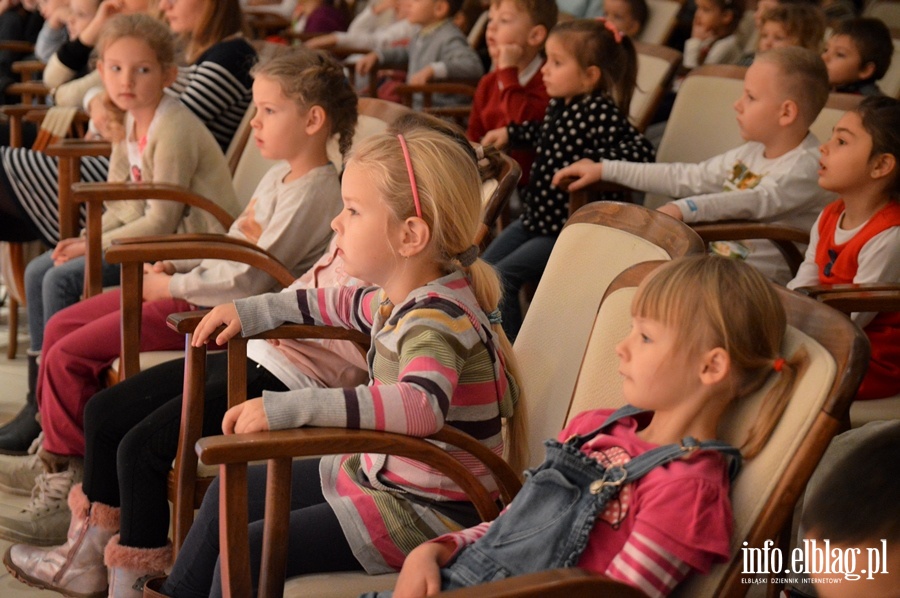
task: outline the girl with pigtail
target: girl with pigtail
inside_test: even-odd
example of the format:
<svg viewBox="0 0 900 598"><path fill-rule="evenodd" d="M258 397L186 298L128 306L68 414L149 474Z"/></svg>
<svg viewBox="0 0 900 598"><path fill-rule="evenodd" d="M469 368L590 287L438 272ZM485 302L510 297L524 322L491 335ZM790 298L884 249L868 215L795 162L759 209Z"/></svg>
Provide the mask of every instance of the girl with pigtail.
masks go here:
<svg viewBox="0 0 900 598"><path fill-rule="evenodd" d="M547 569L575 566L633 585L649 596L666 596L691 572L706 572L714 562L729 560L732 523L729 486L743 459L755 458L773 432L809 360L803 347L787 358L780 354L786 327L786 314L772 286L755 269L741 261L704 255L676 260L661 266L640 285L632 304L632 330L616 347L626 406L618 410L593 410L576 415L555 440L548 440L545 463L527 473L524 487L497 520L427 542L408 555L392 597L412 598ZM759 390L772 376L776 379L761 402L757 418L740 450L715 440L724 411Z"/></svg>
<svg viewBox="0 0 900 598"><path fill-rule="evenodd" d="M342 179L343 211L331 222L346 273L378 287L343 287L263 295L216 307L198 324L194 343L205 343L220 324L227 328L215 339L220 344L239 333L251 335L286 321L343 326L371 334L372 341L369 353L370 384L358 387L270 392L227 411L222 426L225 434L308 426L331 426L383 430L417 436L430 435L448 423L470 434L499 455L504 451L502 419L518 419L519 390L515 378L514 359L498 323L499 280L471 244L480 223L481 193L476 165L460 143L436 131L423 128L374 136L355 149ZM477 514L461 489L439 471L395 456L356 454L295 462L287 575L353 569L376 573L399 569L407 553L423 541L478 522ZM221 595L221 581L215 573L218 556L218 486L212 486L162 592L171 596ZM250 472L251 570L258 571L264 507L265 468ZM497 488L487 470L478 464L471 469L487 488ZM470 462L455 447L443 446L449 453Z"/></svg>
<svg viewBox="0 0 900 598"><path fill-rule="evenodd" d="M551 99L542 121L528 121L489 131L482 139L482 144L513 149L535 149L529 182L519 190L523 206L522 215L503 231L485 251L484 259L497 268L504 286L502 309L505 331L513 339L518 333L522 318L517 295L524 282L540 279L554 244L568 217L569 194L552 184L553 175L562 168L587 157L613 158L637 162L653 161L654 147L628 122L629 105L636 85L637 59L633 41L605 19L571 21L558 24L550 31L545 48L547 59L541 70L545 87ZM622 193L606 193L601 199L626 200Z"/></svg>

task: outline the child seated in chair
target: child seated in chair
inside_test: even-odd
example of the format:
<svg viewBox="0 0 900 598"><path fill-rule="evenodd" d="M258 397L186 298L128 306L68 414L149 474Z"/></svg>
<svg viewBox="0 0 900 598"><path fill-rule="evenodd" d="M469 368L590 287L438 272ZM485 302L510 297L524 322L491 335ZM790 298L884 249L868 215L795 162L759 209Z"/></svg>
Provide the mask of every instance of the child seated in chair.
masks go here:
<svg viewBox="0 0 900 598"><path fill-rule="evenodd" d="M407 18L410 0L380 0L368 4L363 11L354 18L345 32L337 31L309 39L304 43L308 48L317 49L340 48L352 48L362 50L374 50L404 44L418 32L419 27L411 23Z"/></svg>
<svg viewBox="0 0 900 598"><path fill-rule="evenodd" d="M729 488L743 458L751 459L760 452L777 424L809 359L802 346L792 357L780 354L787 323L784 310L771 284L746 264L714 256L701 255L667 262L641 283L632 302L632 329L616 347L625 406L614 412L604 409L586 411L574 417L555 439L547 441L545 462L526 473L526 484L496 520L424 543L406 557L393 598L418 598L444 591L555 568L576 566L630 585L653 597L667 596L688 574L708 571L713 564L729 559L733 523ZM719 441L719 424L730 404L740 402L759 390L770 377L776 380L762 400L756 419L739 451ZM698 449L690 459L682 459L683 451Z"/></svg>
<svg viewBox="0 0 900 598"><path fill-rule="evenodd" d="M821 48L825 31L825 20L823 11L817 6L804 3L795 4L779 4L763 12L761 16L756 47L756 53L762 53L774 48L797 46L819 52ZM746 67L752 64L755 53L750 53L742 58L739 64Z"/></svg>
<svg viewBox="0 0 900 598"><path fill-rule="evenodd" d="M600 180L622 184L638 190L682 198L659 207L660 211L689 223L734 219L750 219L808 229L823 208L834 195L821 189L818 184L818 141L808 130L828 98L827 72L820 57L810 50L793 47L772 50L759 56L745 74L743 95L734 103L741 135L747 143L700 163L639 164L621 161L580 161L556 173L553 183L558 184L569 177L577 177L568 189L575 190ZM734 243L717 243L718 250L747 260L770 278L784 284L792 277L777 248L767 241L747 240Z"/></svg>
<svg viewBox="0 0 900 598"><path fill-rule="evenodd" d="M603 6L605 18L612 23L623 33L635 39L637 39L647 22L649 17L649 10L646 0L605 0Z"/></svg>
<svg viewBox="0 0 900 598"><path fill-rule="evenodd" d="M377 50L366 55L356 63L356 73L366 76L376 65L388 67L398 67L407 69L406 82L411 85L423 85L429 82L450 79L477 79L483 75L483 68L477 53L469 46L466 37L449 19L461 8L462 0L411 0L407 20L423 29L410 41L409 47L396 47ZM435 106L449 105L466 101L453 94L433 94L432 101Z"/></svg>
<svg viewBox="0 0 900 598"><path fill-rule="evenodd" d="M542 53L548 33L557 22L558 12L555 0L492 0L486 35L487 48L495 68L480 80L474 97L468 122L467 135L470 140L480 142L488 131L512 124L541 120L549 101L541 70L545 60ZM535 149L510 149L510 156L518 162L522 169L521 186L527 184Z"/></svg>
<svg viewBox="0 0 900 598"><path fill-rule="evenodd" d="M743 0L697 0L690 37L685 43L684 48L683 66L689 69L706 64L733 64L741 58L741 47L735 32L744 10Z"/></svg>
<svg viewBox="0 0 900 598"><path fill-rule="evenodd" d="M300 48L275 55L258 66L252 92L258 111L252 122L253 138L264 158L279 160L261 179L248 205L229 230L229 236L263 248L299 276L327 249L331 234L330 221L340 210L340 184L338 174L327 155L326 144L333 134L339 134L341 150L348 152L357 118L357 99L339 64L311 50ZM101 375L120 354L120 291L104 293L58 312L48 323L36 388L44 436L36 454L19 457L0 456L0 487L27 496L34 487L55 489L51 492L34 492L34 502L21 513L0 515L0 536L20 542L49 545L64 543L70 517L64 500L69 488L81 479L81 457L85 452L84 409L88 400L103 388ZM279 288L271 276L256 268L234 261L209 259L164 261L144 267L140 351L183 350L184 339L165 325L168 314ZM121 406L130 412L132 408L127 401Z"/></svg>
<svg viewBox="0 0 900 598"><path fill-rule="evenodd" d="M884 97L868 97L855 109L846 113L836 125L831 139L822 145L819 178L820 187L839 194L840 199L828 205L812 227L806 257L788 288L816 285L900 282L900 164L900 101ZM856 396L858 400L885 398L900 394L900 312L854 313L851 318L865 331L871 346L870 364Z"/></svg>
<svg viewBox="0 0 900 598"><path fill-rule="evenodd" d="M873 18L858 18L840 22L835 28L828 40L826 49L822 55L828 70L829 82L834 91L867 95L882 95L877 83L885 74L891 63L893 52L893 42L890 31L881 20Z"/></svg>
<svg viewBox="0 0 900 598"><path fill-rule="evenodd" d="M818 598L845 598L849 596L871 598L891 598L897 595L897 573L900 568L900 522L895 508L900 502L900 480L893 465L900 462L900 420L874 421L835 437L808 484L800 520L801 544L797 549L803 550L806 567ZM817 549L821 558L817 567L806 555ZM792 598L805 598L811 594L795 590L785 593ZM825 558L832 566L825 569Z"/></svg>

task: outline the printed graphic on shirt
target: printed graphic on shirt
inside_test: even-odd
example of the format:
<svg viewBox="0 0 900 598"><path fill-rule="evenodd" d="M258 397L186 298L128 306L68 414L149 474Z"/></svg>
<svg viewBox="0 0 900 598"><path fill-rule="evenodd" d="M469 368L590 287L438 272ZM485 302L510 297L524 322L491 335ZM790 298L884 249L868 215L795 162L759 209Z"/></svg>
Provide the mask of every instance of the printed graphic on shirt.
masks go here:
<svg viewBox="0 0 900 598"><path fill-rule="evenodd" d="M239 216L236 223L238 229L246 238L250 243L258 244L263 231L263 227L256 219L255 207L257 199L254 197Z"/></svg>
<svg viewBox="0 0 900 598"><path fill-rule="evenodd" d="M133 182L142 182L142 176L141 169L135 165L131 165L131 178Z"/></svg>
<svg viewBox="0 0 900 598"><path fill-rule="evenodd" d="M753 172L739 159L732 168L731 176L726 181L724 186L725 190L746 190L755 188L761 181L764 175Z"/></svg>
<svg viewBox="0 0 900 598"><path fill-rule="evenodd" d="M631 496L631 484L625 484L617 497L609 501L604 512L599 515L598 519L609 523L613 529L617 529L627 514ZM631 456L622 448L617 446L597 451L593 451L588 455L605 468L615 466L621 466L631 461Z"/></svg>

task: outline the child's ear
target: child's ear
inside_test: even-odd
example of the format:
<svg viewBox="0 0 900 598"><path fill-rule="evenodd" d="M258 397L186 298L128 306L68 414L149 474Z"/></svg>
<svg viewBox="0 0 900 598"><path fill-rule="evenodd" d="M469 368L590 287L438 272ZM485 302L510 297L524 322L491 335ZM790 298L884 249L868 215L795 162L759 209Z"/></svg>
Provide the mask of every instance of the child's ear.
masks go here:
<svg viewBox="0 0 900 598"><path fill-rule="evenodd" d="M870 61L864 64L860 69L858 73L858 79L862 81L867 79L873 76L875 71L876 67L875 63Z"/></svg>
<svg viewBox="0 0 900 598"><path fill-rule="evenodd" d="M399 250L400 255L407 258L419 254L425 250L430 243L431 235L430 228L422 218L416 217L411 217L404 220L401 241L401 246Z"/></svg>
<svg viewBox="0 0 900 598"><path fill-rule="evenodd" d="M450 18L450 3L446 0L436 0L435 5L435 15L440 19Z"/></svg>
<svg viewBox="0 0 900 598"><path fill-rule="evenodd" d="M547 38L548 32L547 28L543 25L535 25L530 30L527 37L527 41L528 45L539 48L543 46Z"/></svg>
<svg viewBox="0 0 900 598"><path fill-rule="evenodd" d="M874 179L882 178L890 175L897 168L897 161L895 155L888 153L884 153L874 156L871 160L870 176Z"/></svg>
<svg viewBox="0 0 900 598"><path fill-rule="evenodd" d="M779 123L782 126L786 126L790 125L796 121L799 115L799 108L797 104L794 100L787 99L783 101L780 108Z"/></svg>
<svg viewBox="0 0 900 598"><path fill-rule="evenodd" d="M307 135L313 135L319 132L325 126L327 119L327 115L325 111L321 106L314 105L307 111L305 130Z"/></svg>
<svg viewBox="0 0 900 598"><path fill-rule="evenodd" d="M700 374L700 382L706 385L713 385L718 384L726 380L731 372L730 356L724 348L720 347L716 347L706 352L703 357Z"/></svg>
<svg viewBox="0 0 900 598"><path fill-rule="evenodd" d="M596 65L592 65L587 68L585 72L587 77L591 84L591 89L595 89L600 81L601 80L602 72L600 68Z"/></svg>

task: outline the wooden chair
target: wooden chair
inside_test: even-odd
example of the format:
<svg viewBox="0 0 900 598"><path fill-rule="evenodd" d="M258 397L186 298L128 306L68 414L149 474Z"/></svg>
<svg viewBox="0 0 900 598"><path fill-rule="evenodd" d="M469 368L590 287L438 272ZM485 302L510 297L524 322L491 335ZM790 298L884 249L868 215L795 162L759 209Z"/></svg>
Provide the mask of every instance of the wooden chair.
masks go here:
<svg viewBox="0 0 900 598"><path fill-rule="evenodd" d="M24 275L26 264L45 250L43 242L36 241L28 243L0 242L0 260L3 266L2 272L7 284L9 295L9 333L7 349L7 359L15 359L18 347L18 307L26 305ZM41 114L39 132L31 149L42 152L50 145L69 134L72 128L79 123L78 112L75 108L53 108ZM0 107L0 111L8 116L10 135L10 147L21 147L22 139L22 124L35 107L30 105L11 105Z"/></svg>
<svg viewBox="0 0 900 598"><path fill-rule="evenodd" d="M615 275L636 262L674 257L703 251L702 242L687 226L635 205L599 202L585 208L570 219L559 238L535 298L535 306L527 318L515 346L523 374L520 382L528 391L529 428L528 439L533 459L539 455L540 442L560 429L566 418L593 321L602 297ZM399 453L417 458L432 446L420 439L355 430L333 429L302 429L259 434L204 438L197 443L202 462L219 465L222 478L221 506L223 571L226 596L249 596L249 566L246 559L246 504L245 469L247 461L271 458L266 539L274 540L276 548L266 550L259 596L282 596L284 537L278 530L284 530L289 485L280 476L290 472L290 460L292 456L365 451ZM391 587L394 576L371 577L357 574L325 574L302 577L288 584L288 596L299 590L305 595L326 596L347 596L369 589ZM196 325L195 313L169 318L180 331L190 334ZM515 491L514 473L501 467L497 473L510 481L499 481L505 492ZM458 439L451 442L471 451L488 463L480 449ZM456 431L444 427L439 436L445 440ZM296 334L280 328L270 333L277 336ZM275 487L282 490L275 495L270 492ZM478 511L486 515L488 505Z"/></svg>
<svg viewBox="0 0 900 598"><path fill-rule="evenodd" d="M900 283L867 283L866 284L828 285L803 287L796 290L848 315L857 312L900 312ZM887 398L852 402L849 413L851 427L859 427L872 421L892 419L900 419L900 395Z"/></svg>
<svg viewBox="0 0 900 598"><path fill-rule="evenodd" d="M731 561L714 567L707 575L690 577L676 589L673 596L684 597L743 596L751 586L742 582L743 545L760 548L765 540L778 538L781 532L788 528L794 506L833 435L841 429L849 404L862 377L868 357L868 344L861 332L835 311L796 293L777 287L777 291L787 312L789 328L785 337L784 354L791 354L801 344L810 352L811 362L770 440L758 456L747 463L731 489L735 520ZM630 306L637 284L655 265L646 263L636 266L612 283L596 318L571 407L570 417L586 409L619 407L623 402L620 384L612 379L616 372L614 343L626 334L630 323ZM576 569L544 572L448 593L455 597L545 596L549 597L639 595L621 591L617 582ZM734 445L741 443L754 419L764 390L728 410L723 423L723 439Z"/></svg>
<svg viewBox="0 0 900 598"><path fill-rule="evenodd" d="M630 120L635 127L642 132L646 129L655 113L666 91L670 88L672 80L682 60L682 55L679 51L660 45L636 41L635 45L637 52L637 84L630 104L629 115Z"/></svg>
<svg viewBox="0 0 900 598"><path fill-rule="evenodd" d="M676 0L647 0L648 10L648 20L637 38L641 42L650 44L663 45L668 41L677 23L677 17L683 3Z"/></svg>

